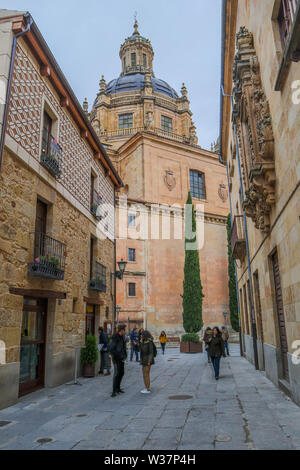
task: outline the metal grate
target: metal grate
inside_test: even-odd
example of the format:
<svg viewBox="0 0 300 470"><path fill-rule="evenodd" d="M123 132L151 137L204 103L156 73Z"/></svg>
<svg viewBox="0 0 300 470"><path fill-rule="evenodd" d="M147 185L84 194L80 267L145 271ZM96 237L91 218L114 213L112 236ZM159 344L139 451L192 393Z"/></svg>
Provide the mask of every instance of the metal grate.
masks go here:
<svg viewBox="0 0 300 470"><path fill-rule="evenodd" d="M29 274L36 276L44 277L59 280L63 280L64 276L66 252L66 245L59 241L40 232L34 232L35 239L34 248L34 261L28 265L29 269Z"/></svg>
<svg viewBox="0 0 300 470"><path fill-rule="evenodd" d="M189 395L175 395L167 397L171 400L186 400L193 399L193 396Z"/></svg>

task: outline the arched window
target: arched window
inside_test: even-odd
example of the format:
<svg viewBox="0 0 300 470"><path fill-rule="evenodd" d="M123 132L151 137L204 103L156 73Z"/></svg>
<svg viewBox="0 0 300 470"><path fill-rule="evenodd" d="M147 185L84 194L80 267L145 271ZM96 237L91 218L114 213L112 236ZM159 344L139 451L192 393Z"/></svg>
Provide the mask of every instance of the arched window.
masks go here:
<svg viewBox="0 0 300 470"><path fill-rule="evenodd" d="M205 178L204 173L200 172L196 170L190 170L190 188L192 197L200 199L206 199Z"/></svg>

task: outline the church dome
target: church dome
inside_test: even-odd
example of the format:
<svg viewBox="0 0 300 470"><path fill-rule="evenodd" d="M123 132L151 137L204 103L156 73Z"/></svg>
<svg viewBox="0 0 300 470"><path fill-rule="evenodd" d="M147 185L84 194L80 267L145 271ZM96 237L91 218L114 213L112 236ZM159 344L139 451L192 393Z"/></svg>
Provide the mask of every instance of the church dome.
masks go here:
<svg viewBox="0 0 300 470"><path fill-rule="evenodd" d="M118 93L131 91L136 90L142 90L145 85L145 74L141 73L133 73L135 74L121 75L120 77L109 82L106 87L106 94L110 95ZM154 92L165 94L167 96L175 99L179 97L177 93L168 83L163 80L153 77L151 77L152 86Z"/></svg>

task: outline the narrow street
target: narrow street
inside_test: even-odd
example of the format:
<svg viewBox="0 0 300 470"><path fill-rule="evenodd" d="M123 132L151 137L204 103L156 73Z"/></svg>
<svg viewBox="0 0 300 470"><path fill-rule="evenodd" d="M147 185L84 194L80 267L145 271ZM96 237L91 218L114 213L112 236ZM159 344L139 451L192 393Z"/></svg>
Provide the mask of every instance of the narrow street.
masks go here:
<svg viewBox="0 0 300 470"><path fill-rule="evenodd" d="M146 396L139 393L143 386L140 365L134 362L126 364L126 373L123 385L126 393L115 398L110 397L112 377L99 376L93 379L80 378L81 385L65 385L52 389L44 389L21 399L15 406L0 411L0 449L114 449L177 450L250 449L300 449L300 408L279 391L262 373L255 371L252 365L239 356L239 347L231 346L232 356L222 360L220 381L216 382L204 354L190 355L180 354L177 349L168 349L165 357L159 353L152 371L152 395ZM180 394L184 399L169 399Z"/></svg>

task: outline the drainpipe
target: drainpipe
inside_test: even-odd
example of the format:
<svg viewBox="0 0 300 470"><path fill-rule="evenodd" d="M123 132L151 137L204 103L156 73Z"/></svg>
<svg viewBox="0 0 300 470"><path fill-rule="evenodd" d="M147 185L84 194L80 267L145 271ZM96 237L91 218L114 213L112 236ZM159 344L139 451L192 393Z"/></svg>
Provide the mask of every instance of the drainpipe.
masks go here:
<svg viewBox="0 0 300 470"><path fill-rule="evenodd" d="M238 165L239 175L239 179L241 195L243 217L245 236L246 246L247 260L249 281L250 293L250 303L251 309L252 327L253 341L254 363L255 367L258 371L259 367L258 361L257 340L257 332L254 306L252 277L250 257L249 244L247 226L247 221L244 208L244 192L243 188L242 179L240 159L236 125L235 122L233 126L234 132L235 143L236 149L236 153ZM234 110L233 96L225 94L223 85L221 85L221 91L223 97L227 97L231 99L231 106ZM220 154L220 162L224 164ZM227 174L228 176L228 169Z"/></svg>
<svg viewBox="0 0 300 470"><path fill-rule="evenodd" d="M114 289L113 308L113 317L112 334L114 334L116 330L116 273L116 223L116 190L114 186L114 206L115 210L114 221L114 261L112 277L112 281L114 284Z"/></svg>
<svg viewBox="0 0 300 470"><path fill-rule="evenodd" d="M8 116L10 96L11 95L12 79L13 74L15 57L17 41L18 38L28 33L32 24L33 20L30 13L23 14L26 21L26 28L23 32L18 33L14 36L12 48L10 64L8 81L7 86L6 98L3 119L3 123L0 144L0 173L1 171L2 164L4 145L6 132Z"/></svg>

